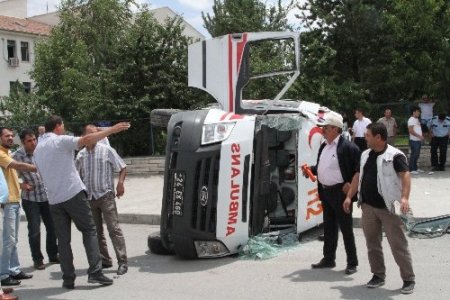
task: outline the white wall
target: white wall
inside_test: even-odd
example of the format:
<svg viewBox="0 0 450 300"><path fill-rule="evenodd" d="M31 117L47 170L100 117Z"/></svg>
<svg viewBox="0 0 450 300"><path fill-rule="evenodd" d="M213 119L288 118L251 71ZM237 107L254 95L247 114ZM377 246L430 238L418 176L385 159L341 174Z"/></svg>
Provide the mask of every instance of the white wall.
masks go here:
<svg viewBox="0 0 450 300"><path fill-rule="evenodd" d="M1 49L0 56L0 77L0 96L5 96L9 95L10 85L10 81L30 82L33 89L34 84L30 77L29 73L32 69L34 58L34 47L36 38L30 35L1 31L0 32L0 45ZM16 67L9 66L7 56L8 58L7 49L7 40L16 40L16 55L19 59L19 65ZM21 61L21 42L29 42L29 61Z"/></svg>
<svg viewBox="0 0 450 300"><path fill-rule="evenodd" d="M27 0L0 0L0 15L8 16L12 17L25 18L27 17Z"/></svg>
<svg viewBox="0 0 450 300"><path fill-rule="evenodd" d="M59 12L53 12L51 13L50 13L34 16L27 18L30 20L36 21L39 22L53 26L55 26L59 24Z"/></svg>

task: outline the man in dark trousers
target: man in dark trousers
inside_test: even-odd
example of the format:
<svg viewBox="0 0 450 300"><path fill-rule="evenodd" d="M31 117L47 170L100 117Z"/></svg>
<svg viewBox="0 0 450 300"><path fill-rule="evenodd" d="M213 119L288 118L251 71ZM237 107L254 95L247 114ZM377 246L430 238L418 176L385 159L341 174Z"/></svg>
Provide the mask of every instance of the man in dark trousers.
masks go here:
<svg viewBox="0 0 450 300"><path fill-rule="evenodd" d="M342 232L347 258L346 274L354 274L357 270L358 261L353 230L353 224L352 215L344 212L342 205L354 174L359 166L360 152L356 145L341 136L343 124L343 120L340 114L333 112L328 112L323 122L317 125L322 126L322 131L325 141L319 149L317 165L311 168L313 172L318 178L318 189L323 208L324 230L324 236L323 257L320 262L311 265L313 269L326 268L335 268L335 264L339 227Z"/></svg>
<svg viewBox="0 0 450 300"><path fill-rule="evenodd" d="M71 223L73 222L83 236L83 242L89 265L88 274L88 282L106 285L111 285L114 281L103 274L96 229L90 208L86 198L86 189L76 169L74 159L74 151L96 142L112 134L126 130L130 127L129 123L121 122L105 130L80 137L76 137L65 135L65 128L62 118L58 116L51 116L45 123L46 133L41 137L34 153L34 161L46 187L48 199L58 241L58 248L60 256L60 263L63 276L63 287L67 289L74 289L76 276L71 245Z"/></svg>
<svg viewBox="0 0 450 300"><path fill-rule="evenodd" d="M34 264L34 268L42 271L45 267L41 250L41 218L46 228L46 249L50 263L59 263L57 241L53 221L51 217L48 200L44 185L39 173L33 172L19 172L19 178L22 179L21 187L22 191L21 193L22 205L27 218L29 243L32 257ZM33 154L37 144L37 140L34 132L30 129L25 129L19 135L23 146L14 153L13 157L16 161L33 164Z"/></svg>
<svg viewBox="0 0 450 300"><path fill-rule="evenodd" d="M360 168L354 177L343 205L343 209L350 214L352 202L351 198L358 192L358 205L362 210L361 222L366 242L370 267L374 277L365 285L369 288L376 288L385 284L386 272L382 243L384 231L396 263L399 267L403 285L400 293L407 294L413 293L415 285L415 275L413 270L411 254L408 246L408 242L404 232L404 225L397 213L409 214L409 199L411 180L406 157L402 151L387 144L387 130L383 123L374 123L367 126L366 138L369 149L361 153ZM396 211L394 202L399 202L401 211Z"/></svg>

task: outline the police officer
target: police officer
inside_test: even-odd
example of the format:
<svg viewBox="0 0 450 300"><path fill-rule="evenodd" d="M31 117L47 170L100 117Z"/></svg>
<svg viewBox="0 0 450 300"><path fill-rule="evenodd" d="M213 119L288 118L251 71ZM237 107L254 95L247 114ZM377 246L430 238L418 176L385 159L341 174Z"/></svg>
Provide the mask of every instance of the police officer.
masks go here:
<svg viewBox="0 0 450 300"><path fill-rule="evenodd" d="M433 117L429 123L429 125L431 136L431 151L431 158L432 172L437 171L445 171L445 167L447 152L450 130L450 118L445 115L443 112L438 115ZM438 156L437 152L439 148L439 161Z"/></svg>

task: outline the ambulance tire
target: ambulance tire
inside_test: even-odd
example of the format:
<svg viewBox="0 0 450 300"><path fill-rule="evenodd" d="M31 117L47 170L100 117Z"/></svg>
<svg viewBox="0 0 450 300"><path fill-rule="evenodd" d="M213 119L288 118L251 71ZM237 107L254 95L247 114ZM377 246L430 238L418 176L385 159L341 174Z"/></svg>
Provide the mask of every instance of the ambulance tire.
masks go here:
<svg viewBox="0 0 450 300"><path fill-rule="evenodd" d="M170 255L175 254L173 253L175 252L171 251L165 247L164 246L162 242L161 237L159 234L154 234L156 235L149 235L148 238L148 247L151 252L158 255Z"/></svg>
<svg viewBox="0 0 450 300"><path fill-rule="evenodd" d="M150 116L150 122L152 126L157 127L162 127L167 128L167 126L172 115L182 111L183 110L175 109L155 109L151 111Z"/></svg>

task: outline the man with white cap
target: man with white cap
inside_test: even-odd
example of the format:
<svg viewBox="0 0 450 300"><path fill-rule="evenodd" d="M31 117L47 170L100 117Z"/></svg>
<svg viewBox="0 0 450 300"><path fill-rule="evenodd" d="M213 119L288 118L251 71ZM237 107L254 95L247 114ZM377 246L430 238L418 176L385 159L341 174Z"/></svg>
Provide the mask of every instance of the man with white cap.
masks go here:
<svg viewBox="0 0 450 300"><path fill-rule="evenodd" d="M323 208L324 230L324 236L323 257L320 262L312 265L312 269L327 268L331 268L335 267L336 252L338 240L338 232L340 227L343 237L347 258L346 274L354 274L357 270L358 261L353 230L352 215L344 212L342 205L354 174L358 170L360 157L360 151L356 145L341 136L343 125L343 119L340 114L333 112L328 112L325 116L324 120L317 125L322 127L322 131L325 141L319 148L318 158L316 166L311 167L312 172L318 177L318 190Z"/></svg>

